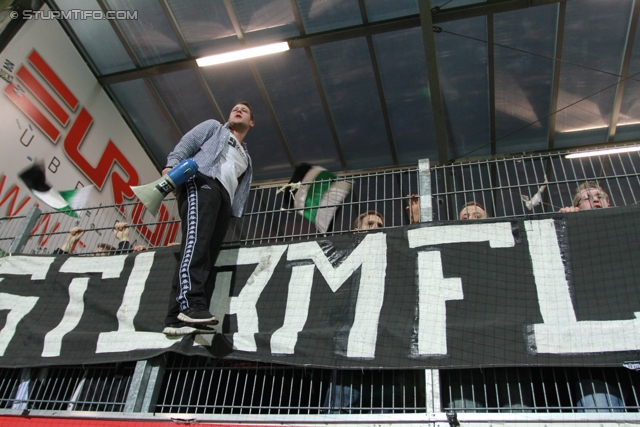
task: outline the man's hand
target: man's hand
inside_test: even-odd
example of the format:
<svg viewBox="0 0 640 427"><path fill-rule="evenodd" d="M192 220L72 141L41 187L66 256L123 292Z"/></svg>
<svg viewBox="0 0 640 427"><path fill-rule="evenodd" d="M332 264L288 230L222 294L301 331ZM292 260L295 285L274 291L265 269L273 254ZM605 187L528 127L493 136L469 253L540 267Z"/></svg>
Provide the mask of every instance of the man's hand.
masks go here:
<svg viewBox="0 0 640 427"><path fill-rule="evenodd" d="M63 251L70 254L74 246L81 237L85 231L80 227L75 226L70 229L68 234L64 243L60 248Z"/></svg>
<svg viewBox="0 0 640 427"><path fill-rule="evenodd" d="M579 212L580 210L580 208L578 207L572 207L574 206L570 207L561 208L560 211L562 213Z"/></svg>
<svg viewBox="0 0 640 427"><path fill-rule="evenodd" d="M166 168L162 170L161 175L163 176L167 174L172 168Z"/></svg>
<svg viewBox="0 0 640 427"><path fill-rule="evenodd" d="M124 222L116 222L115 227L114 225L113 231L116 237L119 241L128 241L129 225L128 223Z"/></svg>

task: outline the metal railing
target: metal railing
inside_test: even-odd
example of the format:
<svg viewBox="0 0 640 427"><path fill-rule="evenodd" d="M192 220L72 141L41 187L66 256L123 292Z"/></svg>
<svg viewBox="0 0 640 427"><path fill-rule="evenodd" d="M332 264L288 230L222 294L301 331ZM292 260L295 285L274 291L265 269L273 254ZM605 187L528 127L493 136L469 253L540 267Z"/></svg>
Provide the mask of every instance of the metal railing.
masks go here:
<svg viewBox="0 0 640 427"><path fill-rule="evenodd" d="M422 220L456 220L466 202L475 201L483 206L490 218L511 218L556 212L562 207L571 206L575 188L586 181L596 181L608 195L612 206L630 205L640 202L640 154L635 152L580 159L565 159L565 153L513 156L508 158L481 160L431 167L427 163L418 167L344 175L320 183L328 186L340 182L350 182L351 190L340 203L328 204L324 207L333 211L330 229L320 231L309 218L310 206L296 208L291 200L291 192L295 190L284 182L261 183L252 188L243 217L232 221L225 240L226 246L262 244L315 238L319 236L351 232L359 215L368 211L378 211L383 217L383 225L387 228L406 226L411 223L407 210L411 195L417 194L428 207L429 217L422 216ZM169 197L164 202L157 218L152 217L140 203L94 207L79 212L79 219L57 212L40 214L22 253L50 253L64 243L68 230L75 226L83 228L85 233L73 252L80 254L93 254L101 242L117 247L118 241L112 232L115 221L125 221L131 225L129 240L133 244L149 247L163 246L180 241L179 218L174 197ZM0 250L7 254L26 216L0 219ZM527 207L527 200L540 191L540 203Z"/></svg>
<svg viewBox="0 0 640 427"><path fill-rule="evenodd" d="M135 362L99 365L83 367L76 366L68 367L54 367L11 369L6 368L0 369L0 408L6 409L29 410L70 411L122 412L135 366Z"/></svg>
<svg viewBox="0 0 640 427"><path fill-rule="evenodd" d="M427 408L428 391L424 370L338 370L284 366L238 361L219 361L208 358L166 354L164 358L163 376L155 385L157 401L148 408L150 412L172 414L229 414L284 415L341 414L348 416L368 414L425 414L431 409L452 413L537 414L560 413L637 413L639 409L640 373L624 368L601 368L533 367L439 370L441 407ZM134 362L86 367L55 367L15 369L0 369L0 408L13 410L122 412L130 406L131 386L135 383Z"/></svg>
<svg viewBox="0 0 640 427"><path fill-rule="evenodd" d="M335 370L272 365L253 362L221 361L199 357L186 357L172 354L167 356L167 363L156 412L169 413L300 414L320 414L425 413L425 370Z"/></svg>
<svg viewBox="0 0 640 427"><path fill-rule="evenodd" d="M639 406L640 376L638 372L624 368L610 368L526 367L521 368L497 368L458 370L440 370L443 407L445 411L485 413L574 413L597 412L607 413L638 412Z"/></svg>

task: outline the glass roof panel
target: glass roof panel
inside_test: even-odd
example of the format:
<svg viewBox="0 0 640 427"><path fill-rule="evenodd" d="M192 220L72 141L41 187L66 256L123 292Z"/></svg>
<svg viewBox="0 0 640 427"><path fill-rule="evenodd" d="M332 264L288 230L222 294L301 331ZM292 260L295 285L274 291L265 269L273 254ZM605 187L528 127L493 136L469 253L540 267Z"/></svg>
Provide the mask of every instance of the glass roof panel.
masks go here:
<svg viewBox="0 0 640 427"><path fill-rule="evenodd" d="M345 27L361 24L362 20L357 0L296 0L304 27L307 34L320 32Z"/></svg>
<svg viewBox="0 0 640 427"><path fill-rule="evenodd" d="M617 125L616 129L615 140L620 141L640 138L640 31L637 29L633 43L633 51L627 75L629 77L625 82L624 92Z"/></svg>
<svg viewBox="0 0 640 427"><path fill-rule="evenodd" d="M414 28L407 30L399 31L377 35L373 37L385 98L397 152L399 164L416 164L419 159L426 158L437 159L437 151L426 65L426 61L416 61L417 52L424 52L421 28Z"/></svg>
<svg viewBox="0 0 640 427"><path fill-rule="evenodd" d="M316 63L348 169L356 169L386 166L393 164L380 104L377 87L373 73L368 48L365 37L311 47Z"/></svg>
<svg viewBox="0 0 640 427"><path fill-rule="evenodd" d="M289 0L234 0L233 3L235 12L241 24L244 35L249 44L266 43L279 41L292 37L299 36L299 32L297 26Z"/></svg>
<svg viewBox="0 0 640 427"><path fill-rule="evenodd" d="M364 0L366 7L369 22L385 20L410 15L414 15L419 13L419 10L417 0L395 0L392 2L385 0Z"/></svg>
<svg viewBox="0 0 640 427"><path fill-rule="evenodd" d="M275 111L292 151L293 156L297 164L304 162L321 166L333 171L341 171L342 167L309 63L306 53L303 49L297 49L289 52L285 55L266 56L257 61L257 65ZM295 79L281 78L290 72L290 70L297 70Z"/></svg>
<svg viewBox="0 0 640 427"><path fill-rule="evenodd" d="M179 128L182 134L186 133L199 123L212 118L217 119L215 111L204 92L204 90L193 70L184 70L182 71L150 77L155 87Z"/></svg>
<svg viewBox="0 0 640 427"><path fill-rule="evenodd" d="M171 152L181 137L176 132L160 109L155 99L142 79L138 79L109 86L122 106L127 112L137 129L145 140L149 142L147 145L154 155L161 163L166 160L167 155Z"/></svg>
<svg viewBox="0 0 640 427"><path fill-rule="evenodd" d="M223 1L197 0L168 0L171 9L179 25L181 31L193 55L200 56L223 52L240 48L241 46L225 7Z"/></svg>
<svg viewBox="0 0 640 427"><path fill-rule="evenodd" d="M490 154L490 140L487 59L487 43L466 38L467 36L486 41L486 17L478 17L469 19L455 21L440 25L444 32L436 34L440 78L443 95L443 108L447 123L447 130L449 146L449 156L455 158Z"/></svg>
<svg viewBox="0 0 640 427"><path fill-rule="evenodd" d="M254 180L262 180L287 177L291 176L292 168L282 147L281 142L247 61L234 62L207 67L201 69L217 103L220 107L226 121L231 110L238 101L244 100L249 102L253 109L255 126L248 134L245 140L252 159L254 172ZM277 55L288 55L288 51Z"/></svg>
<svg viewBox="0 0 640 427"><path fill-rule="evenodd" d="M556 114L556 128L555 147L566 147L606 141L615 93L615 87L624 49L631 8L632 0L619 0L613 8L609 3L595 0L567 2L563 52L563 60L560 80L558 100L558 109L564 109Z"/></svg>
<svg viewBox="0 0 640 427"><path fill-rule="evenodd" d="M67 21L77 36L79 40L95 65L99 74L104 75L134 68L134 64L119 40L113 29L107 20L79 19L71 19ZM63 11L76 10L101 10L96 1L90 0L58 0L54 3Z"/></svg>
<svg viewBox="0 0 640 427"><path fill-rule="evenodd" d="M501 153L547 149L548 142L548 116L551 104L556 26L558 5L551 5L527 9L526 13L517 11L494 15L494 43L520 50L514 50L499 46L494 47L496 137L496 152Z"/></svg>
<svg viewBox="0 0 640 427"><path fill-rule="evenodd" d="M431 4L432 8L439 7L443 10L465 6L473 4L484 3L489 3L489 1L481 0L434 0Z"/></svg>
<svg viewBox="0 0 640 427"><path fill-rule="evenodd" d="M117 23L121 28L142 66L157 64L163 62L185 58L186 57L168 20L159 3L154 0L107 0L109 7L113 10L137 11L137 20L118 20Z"/></svg>

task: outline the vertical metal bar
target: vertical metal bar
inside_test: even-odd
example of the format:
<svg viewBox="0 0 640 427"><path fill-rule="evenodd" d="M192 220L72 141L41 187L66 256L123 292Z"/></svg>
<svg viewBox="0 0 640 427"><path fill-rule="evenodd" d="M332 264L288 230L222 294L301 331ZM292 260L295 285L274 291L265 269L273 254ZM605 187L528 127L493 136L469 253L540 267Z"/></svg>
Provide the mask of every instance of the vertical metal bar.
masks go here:
<svg viewBox="0 0 640 427"><path fill-rule="evenodd" d="M245 368L238 372L238 376L240 379L240 374L242 373L244 377L244 381L242 387L240 403L240 413L242 413L242 409L245 407L244 404L246 394L247 390L247 384L249 380L248 371L249 370Z"/></svg>
<svg viewBox="0 0 640 427"><path fill-rule="evenodd" d="M562 59L564 31L566 10L566 2L558 2L557 13L558 19L556 29L555 59L553 62L553 72L551 92L551 100L549 122L548 144L547 148L550 149L554 148L556 124L556 113L558 106L559 88L560 84L561 64L560 60Z"/></svg>
<svg viewBox="0 0 640 427"><path fill-rule="evenodd" d="M566 390L567 388L570 404L570 406L573 407L575 406L573 402L573 398L571 392L570 394L571 387L570 389L570 384L567 373L567 369L566 368L562 368L565 378Z"/></svg>
<svg viewBox="0 0 640 427"><path fill-rule="evenodd" d="M74 410L77 403L84 388L84 385L86 381L87 377L87 371L85 368L83 374L82 378L79 383L74 390L73 394L66 409L69 411L73 411Z"/></svg>
<svg viewBox="0 0 640 427"><path fill-rule="evenodd" d="M29 391L31 380L31 368L22 368L21 370L20 381L18 389L11 408L19 410L26 409L28 405Z"/></svg>
<svg viewBox="0 0 640 427"><path fill-rule="evenodd" d="M280 392L278 396L278 409L277 413L279 414L281 413L282 405L283 394L282 392L284 389L284 383L285 379L284 375L280 375Z"/></svg>
<svg viewBox="0 0 640 427"><path fill-rule="evenodd" d="M640 184L640 175L637 171L635 165L635 161L634 163L632 155L636 158L640 158L640 155L636 153L632 154L633 153L627 153L628 156L630 161L630 164L633 169L633 173L636 177L636 184ZM638 203L638 198L633 190L632 191L634 202L634 203Z"/></svg>
<svg viewBox="0 0 640 427"><path fill-rule="evenodd" d="M180 366L179 368L174 367L172 371L173 383L173 387L171 387L172 394L169 400L172 403L171 407L180 406L182 403L182 398L184 390L180 390L180 385L187 382L181 378L184 376L186 377L187 370L182 368L183 361L181 359L179 360Z"/></svg>
<svg viewBox="0 0 640 427"><path fill-rule="evenodd" d="M607 155L609 161L608 164L610 165L612 172L612 177L616 184L619 193L622 200L622 206L627 205L626 198L622 189L623 188L620 182L620 176L616 168L615 163L613 160L613 155ZM614 206L618 204L613 202L613 193L610 191L608 191L608 195L610 200ZM618 163L622 168L624 173L624 167L620 161L620 154L617 155ZM611 186L609 184L607 189L611 190Z"/></svg>
<svg viewBox="0 0 640 427"><path fill-rule="evenodd" d="M248 409L248 413L251 413L254 406L253 401L254 403L256 389L257 381L257 373L258 375L257 367L254 367L253 372L252 370L253 379L251 388L251 392Z"/></svg>
<svg viewBox="0 0 640 427"><path fill-rule="evenodd" d="M632 56L640 12L640 3L637 1L633 1L633 7L629 21L626 37L623 57L621 62L617 86L613 102L607 141L610 142L614 141L620 113L620 110L625 91L627 77Z"/></svg>
<svg viewBox="0 0 640 427"><path fill-rule="evenodd" d="M633 406L637 407L640 406L640 402L638 398L638 395L636 390L636 386L634 385L637 383L633 381L633 376L632 378L631 370L626 370L625 372L627 375L627 379L628 381L631 385L631 392L633 396Z"/></svg>
<svg viewBox="0 0 640 427"><path fill-rule="evenodd" d="M36 205L30 208L23 221L12 244L9 249L9 253L20 253L24 247L26 243L30 237L30 233L34 228L42 212Z"/></svg>
<svg viewBox="0 0 640 427"><path fill-rule="evenodd" d="M420 159L418 162L419 200L420 212L420 222L433 221L433 212L431 192L431 177L430 162L428 158L426 159Z"/></svg>
<svg viewBox="0 0 640 427"><path fill-rule="evenodd" d="M289 369L288 371L291 377L290 378L289 398L287 410L286 414L291 414L291 410L293 406L292 404L293 400L294 392L294 385L295 377L293 369Z"/></svg>
<svg viewBox="0 0 640 427"><path fill-rule="evenodd" d="M264 406L263 403L265 400L266 382L266 372L264 371L262 371L262 377L263 377L261 390L260 395L259 404L261 407Z"/></svg>
<svg viewBox="0 0 640 427"><path fill-rule="evenodd" d="M627 171L625 164L625 159L631 159L630 153L626 153L624 160L622 154L618 154L618 160L622 169L630 195L632 200L633 201L627 204L634 204L637 202L633 188L633 183L631 179L634 173ZM633 168L633 164L630 162L631 168ZM625 206L627 203L625 199ZM622 189L619 190L622 192Z"/></svg>

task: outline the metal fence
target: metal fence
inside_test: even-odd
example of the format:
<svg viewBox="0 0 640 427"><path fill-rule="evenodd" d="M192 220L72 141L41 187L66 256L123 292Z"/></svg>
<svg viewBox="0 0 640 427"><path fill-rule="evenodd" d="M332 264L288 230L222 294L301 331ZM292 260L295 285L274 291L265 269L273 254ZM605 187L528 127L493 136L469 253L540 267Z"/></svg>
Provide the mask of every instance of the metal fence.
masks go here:
<svg viewBox="0 0 640 427"><path fill-rule="evenodd" d="M18 369L0 369L0 409L64 411L83 411L122 412L135 366L135 362L88 366L30 368Z"/></svg>
<svg viewBox="0 0 640 427"><path fill-rule="evenodd" d="M163 357L161 374L156 383L136 381L136 362L79 367L56 367L13 369L0 369L0 409L39 411L65 411L124 412L135 407L131 397L146 391L132 389L151 387L157 390L145 392L157 396L147 409L138 407L137 411L172 414L224 414L289 415L344 414L347 421L355 415L423 414L428 412L513 414L586 413L637 413L639 409L640 373L624 368L600 368L534 367L439 370L439 385L440 405L429 407L430 392L425 370L344 370L294 367L237 361L220 361L208 358L168 354Z"/></svg>
<svg viewBox="0 0 640 427"><path fill-rule="evenodd" d="M566 159L567 153L513 156L508 158L481 160L449 165L430 167L428 161L421 161L420 167L352 174L306 185L311 193L321 187L348 182L352 190L338 203L328 203L323 208L333 216L329 229L320 229L311 221L310 206L295 207L292 194L297 189L282 182L262 183L252 189L243 217L232 221L225 242L226 246L263 244L314 238L323 235L352 232L359 215L369 211L380 212L385 228L406 226L411 223L408 208L412 195L420 195L422 221L457 220L465 204L473 200L482 205L489 217L510 218L557 212L561 207L570 206L576 187L587 181L596 182L606 192L613 207L634 204L640 200L640 154L635 152L579 159ZM179 242L181 237L175 199L170 197L165 200L158 216L154 218L138 203L94 207L78 212L78 219L55 211L39 215L31 231L31 237L22 250L27 253L50 253L63 244L69 230L77 225L86 231L74 250L76 254L94 254L99 243L106 243L116 248L118 241L112 231L115 221L125 221L131 225L129 239L132 244L150 248ZM0 252L7 254L26 216L0 218ZM528 202L540 191L539 204L527 207Z"/></svg>
<svg viewBox="0 0 640 427"><path fill-rule="evenodd" d="M156 411L162 413L224 413L247 414L323 414L406 413L425 413L425 370L334 370L271 365L252 362L228 361L217 361L206 358L169 355Z"/></svg>
<svg viewBox="0 0 640 427"><path fill-rule="evenodd" d="M440 370L443 410L448 411L486 413L565 413L604 412L608 413L629 412L638 412L639 407L638 394L640 390L640 373L624 368L573 368L533 367L531 368L497 368L458 370Z"/></svg>

